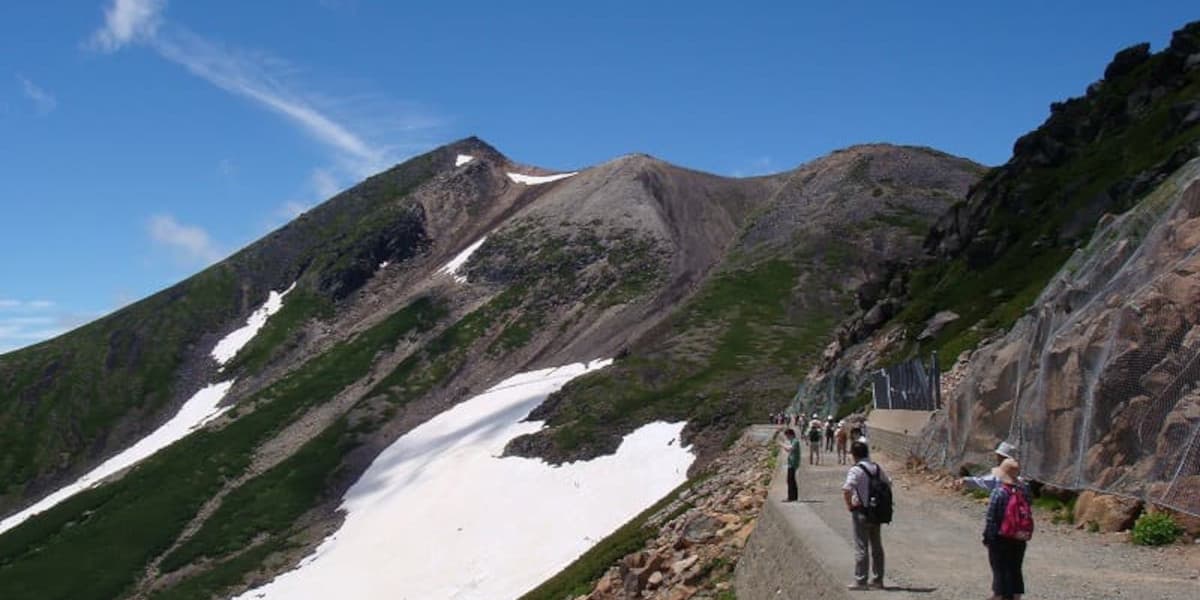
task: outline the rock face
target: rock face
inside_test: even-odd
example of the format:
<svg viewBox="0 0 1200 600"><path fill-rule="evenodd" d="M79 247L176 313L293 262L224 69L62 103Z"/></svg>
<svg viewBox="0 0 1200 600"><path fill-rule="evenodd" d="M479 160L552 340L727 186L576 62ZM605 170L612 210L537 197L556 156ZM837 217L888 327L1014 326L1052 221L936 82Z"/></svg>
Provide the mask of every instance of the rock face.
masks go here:
<svg viewBox="0 0 1200 600"><path fill-rule="evenodd" d="M1082 96L1052 104L1046 122L1015 142L1011 159L990 171L937 221L924 241L925 255L907 265L877 273L859 289L859 315L843 323L819 370L814 372L808 389L841 389L852 399L863 386L853 363L874 360L862 346L883 335L896 335L900 345L885 354L889 363L917 351L943 350L942 361L952 360L963 350L976 348L982 339L1006 331L1074 250L1086 242L1104 214L1126 211L1188 161L1200 154L1200 116L1196 97L1200 79L1200 21L1177 30L1166 48L1152 55L1144 44L1117 53L1102 78ZM936 329L927 329L931 317L950 310L961 317Z"/></svg>
<svg viewBox="0 0 1200 600"><path fill-rule="evenodd" d="M643 548L622 558L603 575L590 592L576 600L627 600L649 598L673 600L712 599L732 588L732 574L765 500L770 477L770 459L775 447L745 437L709 466L710 478L681 494L679 498L650 519L650 526L658 527L660 533Z"/></svg>
<svg viewBox="0 0 1200 600"><path fill-rule="evenodd" d="M955 207L940 220L925 244L938 256L956 256L964 252L975 267L989 264L1020 239L1026 226L1019 221L994 218L1001 215L1033 216L1046 213L1042 202L1063 200L1088 187L1086 180L1069 183L1042 200L1026 180L1032 170L1060 166L1156 110L1153 103L1185 88L1195 80L1187 62L1195 55L1200 33L1200 22L1192 23L1175 32L1167 49L1151 56L1148 44L1140 44L1118 52L1104 72L1104 79L1090 87L1086 96L1052 104L1050 117L1041 127L1015 141L1012 160L989 175L984 184L975 189L964 204ZM1043 243L1058 243L1070 240L1087 231L1103 212L1128 208L1137 198L1199 152L1193 145L1183 145L1173 154L1126 177L1103 190L1096 190L1075 210L1077 217L1065 223L1058 240L1047 240ZM1164 121L1158 133L1163 141L1188 127L1185 117L1191 110L1181 109L1185 114Z"/></svg>
<svg viewBox="0 0 1200 600"><path fill-rule="evenodd" d="M975 352L962 382L947 399L947 412L936 429L947 438L951 461L980 462L1000 438L1017 442L1024 475L1064 487L1109 490L1200 515L1200 353L1200 159L1179 170L1133 210L1106 221L1089 245L1075 254L1009 334ZM1133 508L1114 511L1109 500L1097 500L1096 518L1104 529L1124 527Z"/></svg>

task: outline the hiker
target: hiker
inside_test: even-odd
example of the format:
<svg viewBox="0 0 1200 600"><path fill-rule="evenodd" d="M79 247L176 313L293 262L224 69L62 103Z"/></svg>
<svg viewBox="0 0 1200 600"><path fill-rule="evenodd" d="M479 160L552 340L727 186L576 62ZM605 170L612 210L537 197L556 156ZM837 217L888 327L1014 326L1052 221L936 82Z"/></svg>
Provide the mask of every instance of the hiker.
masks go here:
<svg viewBox="0 0 1200 600"><path fill-rule="evenodd" d="M855 548L855 567L854 582L847 587L852 590L882 589L884 574L884 551L881 541L881 525L891 521L892 504L891 493L891 479L880 465L869 460L869 450L866 444L856 441L851 444L850 451L855 463L848 471L842 490L847 509L851 513ZM868 587L868 565L874 576Z"/></svg>
<svg viewBox="0 0 1200 600"><path fill-rule="evenodd" d="M800 463L800 455L801 451L800 444L795 432L791 427L784 430L785 441L779 445L788 452L787 459L787 484L788 488L786 502L794 502L798 500L798 488L796 478L796 472Z"/></svg>
<svg viewBox="0 0 1200 600"><path fill-rule="evenodd" d="M992 573L992 584L993 600L1019 600L1024 592L1022 565L1028 541L1032 535L1033 531L1030 491L1027 485L1019 479L1020 466L1013 458L1006 458L993 471L997 484L990 494L982 540L988 551L988 558Z"/></svg>
<svg viewBox="0 0 1200 600"><path fill-rule="evenodd" d="M845 465L847 460L847 450L849 434L847 427L844 421L839 422L835 433L838 462L839 465Z"/></svg>
<svg viewBox="0 0 1200 600"><path fill-rule="evenodd" d="M961 486L967 489L977 489L989 491L993 491L999 484L994 471L985 475L976 477L969 476L960 478ZM1017 464L1019 472L1019 463L1017 463L1016 455L1017 449L1015 445L1003 440L994 451L997 467L1006 460L1011 460Z"/></svg>
<svg viewBox="0 0 1200 600"><path fill-rule="evenodd" d="M828 415L826 420L824 433L825 439L825 451L828 453L832 453L834 449L834 438L836 427L833 415Z"/></svg>
<svg viewBox="0 0 1200 600"><path fill-rule="evenodd" d="M807 437L808 437L810 453L810 465L819 465L820 461L821 441L823 425L819 418L817 413L812 413L812 419L808 426Z"/></svg>

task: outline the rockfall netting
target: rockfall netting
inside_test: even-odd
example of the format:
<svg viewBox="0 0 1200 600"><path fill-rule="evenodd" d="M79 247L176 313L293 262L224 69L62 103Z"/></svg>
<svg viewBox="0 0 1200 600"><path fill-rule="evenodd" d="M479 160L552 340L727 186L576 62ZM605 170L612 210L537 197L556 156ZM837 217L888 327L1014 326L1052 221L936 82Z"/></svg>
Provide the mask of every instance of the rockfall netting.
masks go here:
<svg viewBox="0 0 1200 600"><path fill-rule="evenodd" d="M1105 217L1087 247L1076 252L1007 335L974 353L965 381L945 399L946 411L927 433L923 450L926 461L952 466L966 462L989 463L988 453L1001 438L1017 443L1024 476L1063 487L1131 496L1194 515L1200 515L1200 158L1182 167L1133 209L1118 217Z"/></svg>
<svg viewBox="0 0 1200 600"><path fill-rule="evenodd" d="M874 408L928 411L936 410L940 403L940 370L938 366L936 354L934 354L928 367L919 357L878 370L872 376L872 396Z"/></svg>

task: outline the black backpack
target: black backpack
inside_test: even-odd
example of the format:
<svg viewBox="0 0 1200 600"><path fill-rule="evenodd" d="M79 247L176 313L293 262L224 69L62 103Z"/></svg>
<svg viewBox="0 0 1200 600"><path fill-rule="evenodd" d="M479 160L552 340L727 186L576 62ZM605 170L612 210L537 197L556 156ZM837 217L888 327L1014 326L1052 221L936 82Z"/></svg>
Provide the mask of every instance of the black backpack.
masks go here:
<svg viewBox="0 0 1200 600"><path fill-rule="evenodd" d="M885 524L892 522L893 512L893 500L891 486L879 476L879 466L875 464L876 474L872 475L869 469L860 463L855 466L863 471L868 477L868 497L863 502L863 509L867 523L878 524Z"/></svg>

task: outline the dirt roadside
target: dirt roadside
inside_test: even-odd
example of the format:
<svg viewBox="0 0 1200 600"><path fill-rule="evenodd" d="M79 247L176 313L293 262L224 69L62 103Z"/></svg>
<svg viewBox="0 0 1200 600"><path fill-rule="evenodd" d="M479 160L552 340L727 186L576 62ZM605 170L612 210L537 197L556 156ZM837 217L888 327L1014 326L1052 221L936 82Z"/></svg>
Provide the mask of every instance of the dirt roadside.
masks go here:
<svg viewBox="0 0 1200 600"><path fill-rule="evenodd" d="M918 592L925 598L987 598L990 594L990 576L985 549L980 542L985 502L939 486L925 473L908 472L896 461L883 455L877 458L893 477L896 506L895 521L883 530L888 585ZM1121 534L1097 534L1050 522L1049 515L1037 514L1037 534L1030 543L1024 566L1028 597L1062 600L1113 598L1180 600L1200 598L1200 545L1183 543L1157 548L1134 546ZM805 456L799 476L802 504L839 535L845 545L830 552L850 552L852 547L850 522L839 490L848 467L825 455L821 466L809 466ZM852 573L834 573L835 577L850 581ZM783 504L785 510L798 506Z"/></svg>

